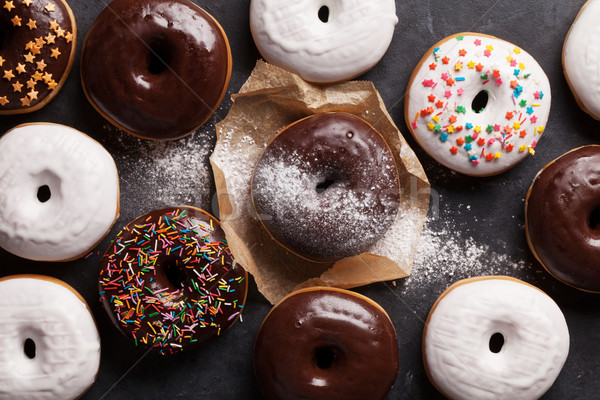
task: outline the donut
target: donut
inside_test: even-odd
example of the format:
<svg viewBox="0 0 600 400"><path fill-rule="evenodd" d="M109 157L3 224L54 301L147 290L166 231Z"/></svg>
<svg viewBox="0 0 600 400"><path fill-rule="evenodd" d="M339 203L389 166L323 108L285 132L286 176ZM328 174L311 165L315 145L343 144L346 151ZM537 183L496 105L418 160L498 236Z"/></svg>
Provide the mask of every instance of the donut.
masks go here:
<svg viewBox="0 0 600 400"><path fill-rule="evenodd" d="M600 189L598 177L600 173L600 145L588 145L570 151L551 162L538 173L528 191L525 202L526 235L529 246L534 255L549 273L564 283L584 291L600 292L600 229Z"/></svg>
<svg viewBox="0 0 600 400"><path fill-rule="evenodd" d="M250 0L250 25L253 38L262 56L269 62L297 74L305 80L317 83L330 83L348 80L364 73L376 65L386 52L391 42L397 21L395 0L341 0L333 1L311 0Z"/></svg>
<svg viewBox="0 0 600 400"><path fill-rule="evenodd" d="M549 389L559 374L566 360L569 349L569 333L565 319L560 309L552 299L539 289L520 280L504 276L486 276L466 279L454 283L436 300L427 319L423 336L423 358L427 375L435 387L447 397L454 400L495 400L499 399L526 400L538 399Z"/></svg>
<svg viewBox="0 0 600 400"><path fill-rule="evenodd" d="M68 77L74 60L76 48L76 23L72 10L64 0L13 0L4 2L0 9L0 36L1 40L0 51L0 115L29 113L42 108L57 95Z"/></svg>
<svg viewBox="0 0 600 400"><path fill-rule="evenodd" d="M312 261L325 262L360 254L365 251L382 237L394 221L398 211L400 197L398 173L390 148L381 135L371 126L359 117L345 113L323 113L306 117L282 129L270 142L259 159L253 172L251 187L251 196L254 208L262 224L275 241L299 256Z"/></svg>
<svg viewBox="0 0 600 400"><path fill-rule="evenodd" d="M515 45L492 36L474 33L458 33L450 36L435 44L423 57L413 72L408 85L405 103L405 119L412 134L420 146L439 163L459 173L474 176L487 176L501 173L517 164L529 154L534 154L536 146L545 130L551 103L550 84L543 70L533 57Z"/></svg>
<svg viewBox="0 0 600 400"><path fill-rule="evenodd" d="M202 210L192 207L173 207L152 211L134 220L120 232L102 258L99 273L99 288L101 300L111 320L125 336L133 340L135 345L165 355L193 349L222 334L235 323L243 309L247 291L247 273L233 258L218 220Z"/></svg>
<svg viewBox="0 0 600 400"><path fill-rule="evenodd" d="M600 28L597 23L600 13L600 1L589 0L583 6L572 25L567 35L563 46L562 59L564 73L568 84L579 106L587 113L596 119L600 119L600 73L598 67L600 60L600 54L597 49L600 42L599 38Z"/></svg>
<svg viewBox="0 0 600 400"><path fill-rule="evenodd" d="M385 398L396 378L399 366L398 347L394 326L384 309L367 297L346 290L322 287L315 287L294 292L283 299L270 311L260 327L254 347L254 369L261 390L266 400L299 400L303 399L320 400L376 400Z"/></svg>
<svg viewBox="0 0 600 400"><path fill-rule="evenodd" d="M66 261L76 259L88 253L106 236L119 214L119 180L116 165L111 155L97 142L88 136L70 127L48 123L31 123L17 126L0 137L0 223L0 247L20 257L41 261Z"/></svg>
<svg viewBox="0 0 600 400"><path fill-rule="evenodd" d="M35 275L16 275L0 279L0 371L0 398L15 400L72 400L77 399L92 386L98 373L100 361L100 337L92 314L85 300L72 287L61 281L50 277Z"/></svg>
<svg viewBox="0 0 600 400"><path fill-rule="evenodd" d="M231 52L225 32L214 18L189 0L113 0L99 15L86 35L82 51L81 72L82 85L87 98L100 114L119 129L146 139L177 139L193 132L208 120L222 101L230 80L232 65Z"/></svg>

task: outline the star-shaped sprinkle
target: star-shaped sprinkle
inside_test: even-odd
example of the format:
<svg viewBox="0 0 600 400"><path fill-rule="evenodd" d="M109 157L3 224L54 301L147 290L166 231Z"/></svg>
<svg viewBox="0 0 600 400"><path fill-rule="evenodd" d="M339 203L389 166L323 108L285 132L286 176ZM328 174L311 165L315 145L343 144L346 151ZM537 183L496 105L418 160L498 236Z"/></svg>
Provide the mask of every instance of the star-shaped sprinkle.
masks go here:
<svg viewBox="0 0 600 400"><path fill-rule="evenodd" d="M442 133L440 136L440 141L445 142L448 140L448 134L446 133Z"/></svg>
<svg viewBox="0 0 600 400"><path fill-rule="evenodd" d="M482 129L481 126L475 126L474 131L474 132L479 133L483 130Z"/></svg>
<svg viewBox="0 0 600 400"><path fill-rule="evenodd" d="M13 1L5 1L3 8L7 9L9 12L13 9L15 8Z"/></svg>
<svg viewBox="0 0 600 400"><path fill-rule="evenodd" d="M520 107L525 107L527 105L527 101L524 99L522 99L519 103Z"/></svg>
<svg viewBox="0 0 600 400"><path fill-rule="evenodd" d="M440 118L438 117L440 116L435 115L437 116L433 116L432 119L434 122L438 123Z"/></svg>
<svg viewBox="0 0 600 400"><path fill-rule="evenodd" d="M483 70L484 66L480 63L479 62L476 66L476 70L479 72L481 72Z"/></svg>
<svg viewBox="0 0 600 400"><path fill-rule="evenodd" d="M442 100L438 100L435 105L436 105L437 108L440 109L438 108L443 108L445 104Z"/></svg>
<svg viewBox="0 0 600 400"><path fill-rule="evenodd" d="M51 57L58 59L58 58L61 54L57 46L56 48L52 49L51 52Z"/></svg>
<svg viewBox="0 0 600 400"><path fill-rule="evenodd" d="M452 125L448 125L446 129L447 129L447 132L452 133L454 132L454 126Z"/></svg>
<svg viewBox="0 0 600 400"><path fill-rule="evenodd" d="M448 73L442 73L441 78L443 80L447 80L449 77Z"/></svg>
<svg viewBox="0 0 600 400"><path fill-rule="evenodd" d="M20 82L16 81L18 82L12 84L14 93L15 92L21 92L21 90L23 86Z"/></svg>
<svg viewBox="0 0 600 400"><path fill-rule="evenodd" d="M461 41L465 38L464 37L463 35L459 35L457 36L456 37L457 41Z"/></svg>
<svg viewBox="0 0 600 400"><path fill-rule="evenodd" d="M526 130L522 130L519 134L519 135L521 138L525 138L527 134L527 131Z"/></svg>
<svg viewBox="0 0 600 400"><path fill-rule="evenodd" d="M512 127L511 127L507 125L506 127L505 125L504 131L506 134L510 134L512 131Z"/></svg>
<svg viewBox="0 0 600 400"><path fill-rule="evenodd" d="M455 82L454 79L450 78L449 77L446 81L447 86L453 86Z"/></svg>
<svg viewBox="0 0 600 400"><path fill-rule="evenodd" d="M452 96L452 92L450 91L445 91L444 97L445 96L446 98L450 98Z"/></svg>
<svg viewBox="0 0 600 400"><path fill-rule="evenodd" d="M436 98L436 96L434 94L430 94L428 97L429 102L433 102L431 103L435 102Z"/></svg>
<svg viewBox="0 0 600 400"><path fill-rule="evenodd" d="M450 60L447 56L442 59L443 64L448 64Z"/></svg>
<svg viewBox="0 0 600 400"><path fill-rule="evenodd" d="M31 0L22 0L22 4L23 4L27 7L28 7L34 2Z"/></svg>
<svg viewBox="0 0 600 400"><path fill-rule="evenodd" d="M449 122L452 124L457 121L457 117L455 115L451 115L449 118Z"/></svg>
<svg viewBox="0 0 600 400"><path fill-rule="evenodd" d="M28 51L26 50L31 50L35 44L33 41L29 41L25 46L25 50Z"/></svg>
<svg viewBox="0 0 600 400"><path fill-rule="evenodd" d="M469 122L468 121L465 125L466 130L467 129L469 129L473 128L473 125Z"/></svg>
<svg viewBox="0 0 600 400"><path fill-rule="evenodd" d="M536 91L534 94L534 98L537 99L542 99L543 97L543 93L540 91Z"/></svg>
<svg viewBox="0 0 600 400"><path fill-rule="evenodd" d="M456 146L453 146L450 148L450 152L455 155L458 153L458 148Z"/></svg>
<svg viewBox="0 0 600 400"><path fill-rule="evenodd" d="M431 70L435 70L437 66L437 64L433 63L432 62L429 66L430 71Z"/></svg>
<svg viewBox="0 0 600 400"><path fill-rule="evenodd" d="M461 105L456 107L456 111L457 113L461 113L466 115L466 109L465 107Z"/></svg>
<svg viewBox="0 0 600 400"><path fill-rule="evenodd" d="M30 28L28 29L32 30L37 28L36 23L36 21L31 19L30 18L27 24L26 25Z"/></svg>
<svg viewBox="0 0 600 400"><path fill-rule="evenodd" d="M4 74L3 78L9 81L13 78L15 77L15 76L12 71L12 69L10 70L4 70Z"/></svg>
<svg viewBox="0 0 600 400"><path fill-rule="evenodd" d="M526 111L529 115L533 114L534 110L533 107L529 106L531 107L527 107Z"/></svg>
<svg viewBox="0 0 600 400"><path fill-rule="evenodd" d="M4 65L2 64L7 60L4 59L0 56L0 66Z"/></svg>
<svg viewBox="0 0 600 400"><path fill-rule="evenodd" d="M42 78L46 84L47 83L52 79L52 74L51 74L47 72L45 72L42 77Z"/></svg>
<svg viewBox="0 0 600 400"><path fill-rule="evenodd" d="M524 152L527 148L528 147L524 144L520 146L519 151L520 152Z"/></svg>
<svg viewBox="0 0 600 400"><path fill-rule="evenodd" d="M517 130L521 128L520 123L518 122L514 122L513 127L513 129Z"/></svg>
<svg viewBox="0 0 600 400"><path fill-rule="evenodd" d="M460 137L456 139L456 143L460 146L462 146L465 142L465 140L461 137Z"/></svg>
<svg viewBox="0 0 600 400"><path fill-rule="evenodd" d="M67 32L64 36L64 37L66 41L66 43L70 43L73 39L73 34L71 32Z"/></svg>
<svg viewBox="0 0 600 400"><path fill-rule="evenodd" d="M37 96L39 93L39 92L32 89L31 91L27 93L31 100L37 100Z"/></svg>
<svg viewBox="0 0 600 400"><path fill-rule="evenodd" d="M55 10L55 5L49 2L48 3L44 8L49 12L54 12Z"/></svg>
<svg viewBox="0 0 600 400"><path fill-rule="evenodd" d="M537 122L537 118L536 116L532 116L530 119L531 122L535 124Z"/></svg>
<svg viewBox="0 0 600 400"><path fill-rule="evenodd" d="M41 72L40 71L36 71L32 76L32 80L33 78L36 82L42 79L43 76Z"/></svg>
<svg viewBox="0 0 600 400"><path fill-rule="evenodd" d="M17 73L21 74L26 72L24 64L18 63L17 67L14 69L18 72Z"/></svg>
<svg viewBox="0 0 600 400"><path fill-rule="evenodd" d="M31 100L28 96L24 96L26 97L21 98L22 106L30 106L31 104Z"/></svg>
<svg viewBox="0 0 600 400"><path fill-rule="evenodd" d="M65 35L65 30L61 29L63 28L58 27L58 28L53 31L55 32L57 37L64 37Z"/></svg>
<svg viewBox="0 0 600 400"><path fill-rule="evenodd" d="M512 62L514 60L512 56L508 55L510 56L506 57L508 63L509 61L509 63Z"/></svg>
<svg viewBox="0 0 600 400"><path fill-rule="evenodd" d="M41 60L36 63L37 65L37 69L41 71L43 71L47 66L47 64L43 61L45 60Z"/></svg>
<svg viewBox="0 0 600 400"><path fill-rule="evenodd" d="M15 15L15 17L11 19L11 21L13 24L13 26L21 26L22 19L19 16Z"/></svg>
<svg viewBox="0 0 600 400"><path fill-rule="evenodd" d="M46 42L42 36L41 36L35 39L35 45L40 48L42 48L46 43Z"/></svg>
<svg viewBox="0 0 600 400"><path fill-rule="evenodd" d="M52 33L48 33L48 35L44 38L46 43L49 44L54 44L56 36L51 34Z"/></svg>
<svg viewBox="0 0 600 400"><path fill-rule="evenodd" d="M24 55L23 57L24 57L26 62L33 63L35 58L35 56L31 53L33 52L29 52L29 53Z"/></svg>
<svg viewBox="0 0 600 400"><path fill-rule="evenodd" d="M513 73L514 75L518 77L518 76L520 73L520 69L515 69Z"/></svg>
<svg viewBox="0 0 600 400"><path fill-rule="evenodd" d="M31 89L35 87L36 83L36 81L32 78L31 78L26 82L27 88Z"/></svg>
<svg viewBox="0 0 600 400"><path fill-rule="evenodd" d="M480 39L475 39L474 44L477 46L481 45L481 43L482 43Z"/></svg>
<svg viewBox="0 0 600 400"><path fill-rule="evenodd" d="M519 63L519 67L521 70L525 69L525 65L523 63Z"/></svg>
<svg viewBox="0 0 600 400"><path fill-rule="evenodd" d="M485 50L484 52L484 56L489 57L491 56L491 52L489 50Z"/></svg>
<svg viewBox="0 0 600 400"><path fill-rule="evenodd" d="M496 124L495 124L493 128L495 132L496 131L500 131L501 127L500 125Z"/></svg>
<svg viewBox="0 0 600 400"><path fill-rule="evenodd" d="M478 139L477 142L478 145L481 146L485 145L486 142L484 138L482 137Z"/></svg>
<svg viewBox="0 0 600 400"><path fill-rule="evenodd" d="M48 88L49 90L53 90L57 85L57 83L53 79L48 82L47 83Z"/></svg>
<svg viewBox="0 0 600 400"><path fill-rule="evenodd" d="M457 91L457 95L460 96L464 93L464 88L460 87L462 88L458 88Z"/></svg>
<svg viewBox="0 0 600 400"><path fill-rule="evenodd" d="M520 48L516 47L513 49L514 53L519 54L520 54L521 51Z"/></svg>
<svg viewBox="0 0 600 400"><path fill-rule="evenodd" d="M486 131L489 133L493 132L494 128L492 125L488 125L486 128Z"/></svg>
<svg viewBox="0 0 600 400"><path fill-rule="evenodd" d="M464 56L462 57L466 56L467 52L465 49L461 49L460 51L459 49L459 56Z"/></svg>
<svg viewBox="0 0 600 400"><path fill-rule="evenodd" d="M33 46L31 50L31 54L35 55L40 54L41 50L41 47L40 47L36 45L34 46Z"/></svg>
<svg viewBox="0 0 600 400"><path fill-rule="evenodd" d="M435 128L435 124L431 123L429 123L428 122L427 127L429 131L433 131Z"/></svg>
<svg viewBox="0 0 600 400"><path fill-rule="evenodd" d="M471 60L467 65L469 69L473 69L475 67L475 63Z"/></svg>
<svg viewBox="0 0 600 400"><path fill-rule="evenodd" d="M9 103L9 99L8 101L7 96L2 96L4 97L0 97L0 105L3 106Z"/></svg>
<svg viewBox="0 0 600 400"><path fill-rule="evenodd" d="M50 27L51 28L49 29L54 31L60 27L56 19L54 20L49 22Z"/></svg>

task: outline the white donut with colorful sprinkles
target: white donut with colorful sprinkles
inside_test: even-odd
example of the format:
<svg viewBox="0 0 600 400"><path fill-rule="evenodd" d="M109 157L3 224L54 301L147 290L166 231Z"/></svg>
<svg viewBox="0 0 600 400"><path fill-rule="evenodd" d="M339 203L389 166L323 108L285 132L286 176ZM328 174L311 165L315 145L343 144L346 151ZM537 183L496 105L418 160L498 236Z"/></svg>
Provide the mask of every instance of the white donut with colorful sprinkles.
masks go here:
<svg viewBox="0 0 600 400"><path fill-rule="evenodd" d="M438 162L459 173L475 176L487 176L501 173L517 164L529 154L534 154L536 146L545 130L551 103L550 84L543 70L533 57L515 45L492 36L474 33L460 33L448 37L434 45L423 57L414 71L409 82L405 104L405 117L410 130L421 147Z"/></svg>

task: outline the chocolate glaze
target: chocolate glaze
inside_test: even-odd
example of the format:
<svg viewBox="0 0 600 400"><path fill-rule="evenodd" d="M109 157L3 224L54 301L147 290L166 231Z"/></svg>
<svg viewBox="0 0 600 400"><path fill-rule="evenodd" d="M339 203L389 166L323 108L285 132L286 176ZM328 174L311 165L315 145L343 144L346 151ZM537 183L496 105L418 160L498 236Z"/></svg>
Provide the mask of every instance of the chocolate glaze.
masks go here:
<svg viewBox="0 0 600 400"><path fill-rule="evenodd" d="M59 92L70 71L75 54L76 34L75 21L67 4L61 0L32 0L29 6L21 1L13 1L14 8L0 7L0 55L1 59L0 66L0 114L14 114L31 112L41 108ZM8 79L5 71L11 71L14 77Z"/></svg>
<svg viewBox="0 0 600 400"><path fill-rule="evenodd" d="M286 298L273 309L264 321L257 336L254 352L254 368L260 387L266 399L310 400L346 400L383 399L391 388L398 371L398 349L394 327L385 313L365 299L347 291L319 288L298 292Z"/></svg>
<svg viewBox="0 0 600 400"><path fill-rule="evenodd" d="M206 12L188 0L114 0L100 14L88 32L83 46L81 73L84 90L88 98L99 112L119 128L139 136L152 139L175 139L190 133L208 120L220 103L228 84L231 71L231 56L227 39L219 24Z"/></svg>
<svg viewBox="0 0 600 400"><path fill-rule="evenodd" d="M219 222L204 211L190 207L179 207L155 210L134 220L124 228L102 258L99 273L99 289L102 302L112 321L126 337L135 340L136 345L155 349L164 354L197 347L221 334L235 322L244 305L247 291L246 272L233 260Z"/></svg>
<svg viewBox="0 0 600 400"><path fill-rule="evenodd" d="M285 128L273 139L257 163L252 178L252 198L255 209L265 227L275 240L302 257L317 261L330 261L359 254L365 251L377 241L392 224L397 214L400 199L398 174L391 151L382 136L367 123L358 117L345 113L325 113L311 116ZM324 184L323 192L317 189Z"/></svg>
<svg viewBox="0 0 600 400"><path fill-rule="evenodd" d="M526 221L528 241L532 250L538 259L553 276L570 285L586 291L600 292L600 146L592 146L578 148L565 154L548 165L538 174L529 190L526 202Z"/></svg>

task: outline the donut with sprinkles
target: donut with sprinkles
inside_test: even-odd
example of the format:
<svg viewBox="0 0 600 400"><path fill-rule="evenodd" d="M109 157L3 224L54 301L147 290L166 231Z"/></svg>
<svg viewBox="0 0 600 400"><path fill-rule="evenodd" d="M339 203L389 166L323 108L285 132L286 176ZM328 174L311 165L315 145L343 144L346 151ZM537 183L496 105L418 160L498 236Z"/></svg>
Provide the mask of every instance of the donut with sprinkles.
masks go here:
<svg viewBox="0 0 600 400"><path fill-rule="evenodd" d="M62 0L0 0L0 25L6 30L3 35L3 42L0 48L0 115L29 113L44 107L60 91L68 76L74 60L76 47L76 25L74 16L68 4Z"/></svg>
<svg viewBox="0 0 600 400"><path fill-rule="evenodd" d="M514 166L530 154L534 155L536 146L545 130L550 109L551 97L549 81L541 67L530 54L508 42L488 35L473 33L460 33L448 37L437 43L425 54L414 71L409 82L405 103L405 119L411 132L421 147L438 162L459 173L475 176L486 176L498 174Z"/></svg>
<svg viewBox="0 0 600 400"><path fill-rule="evenodd" d="M235 323L243 309L247 291L247 273L233 258L218 220L202 210L192 207L178 207L155 210L134 220L120 232L102 258L99 273L99 288L101 300L112 321L124 335L132 339L136 346L155 350L162 354L171 354L198 347L220 335Z"/></svg>

